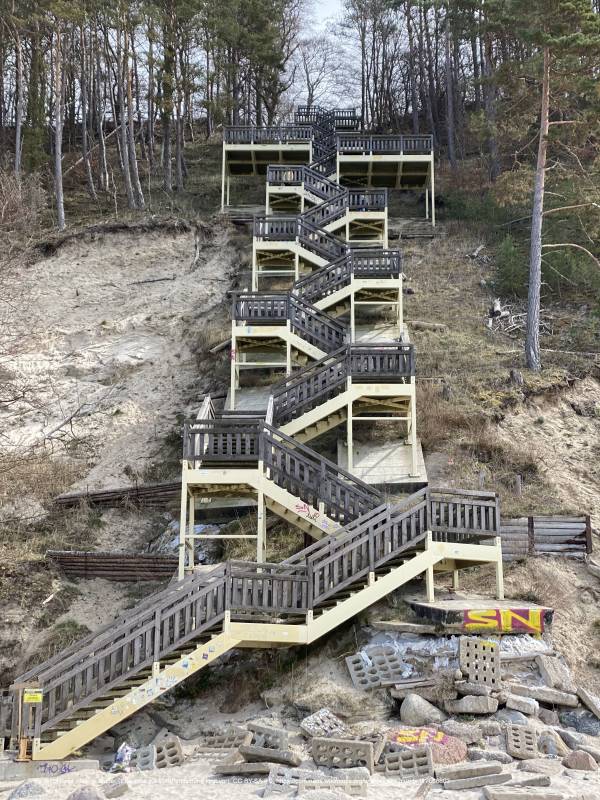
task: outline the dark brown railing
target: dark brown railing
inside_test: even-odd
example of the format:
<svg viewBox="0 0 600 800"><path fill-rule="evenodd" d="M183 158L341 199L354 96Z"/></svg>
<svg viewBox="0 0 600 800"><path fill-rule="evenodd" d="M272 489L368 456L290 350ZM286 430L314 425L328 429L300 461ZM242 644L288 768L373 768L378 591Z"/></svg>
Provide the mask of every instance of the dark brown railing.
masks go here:
<svg viewBox="0 0 600 800"><path fill-rule="evenodd" d="M336 144L337 153L346 154L429 154L433 152L433 137L429 135L371 135L359 133L347 133L337 135Z"/></svg>
<svg viewBox="0 0 600 800"><path fill-rule="evenodd" d="M224 128L224 142L228 144L251 144L308 142L312 141L312 132L310 128L298 125L261 127L253 126L232 126Z"/></svg>
<svg viewBox="0 0 600 800"><path fill-rule="evenodd" d="M387 343L378 345L348 345L303 369L292 376L283 379L272 386L274 424L280 426L286 424L325 402L345 390L348 377L360 383L406 383L411 381L415 373L415 353L413 345L398 343Z"/></svg>
<svg viewBox="0 0 600 800"><path fill-rule="evenodd" d="M316 611L324 601L351 586L361 584L368 574L389 563L394 564L400 555L421 547L428 531L438 524L440 502L448 503L448 512L455 516L465 503L475 508L461 533L434 531L434 538L444 535L449 542L490 538L498 533L499 517L494 518L495 529L483 528L493 496L483 494L423 490L394 507L376 501L375 493L362 504L373 504L334 537L327 537L280 564L230 561L201 576L190 576L141 602L128 613L17 678L12 689L12 723L8 725L9 702L3 697L4 727L20 738L39 739L45 731L60 728L61 723L132 677L190 641L219 632L227 611L235 618L247 620L271 618L274 623L283 618L304 617L308 611ZM328 512L351 516L359 507L347 502L343 493L353 478L334 466L338 483L315 472L310 457L305 464L303 448L291 441L291 456L294 460L293 484L297 485L307 478L312 487L326 485L337 506ZM264 450L271 474L283 474L281 448L286 446L285 437L267 426ZM40 704L23 704L21 687L29 683L40 687L43 699Z"/></svg>
<svg viewBox="0 0 600 800"><path fill-rule="evenodd" d="M344 343L346 334L344 326L324 312L307 303L304 299L287 294L275 294L252 292L247 292L235 296L233 301L232 316L236 323L270 325L280 325L289 322L291 331L325 352L336 350Z"/></svg>

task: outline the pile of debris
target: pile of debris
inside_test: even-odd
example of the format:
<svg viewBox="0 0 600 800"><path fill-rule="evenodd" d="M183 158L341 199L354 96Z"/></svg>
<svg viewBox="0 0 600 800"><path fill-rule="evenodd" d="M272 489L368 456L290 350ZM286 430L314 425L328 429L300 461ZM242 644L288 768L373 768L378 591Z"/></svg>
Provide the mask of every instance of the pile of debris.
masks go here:
<svg viewBox="0 0 600 800"><path fill-rule="evenodd" d="M504 333L514 338L525 332L527 323L527 312L525 304L519 303L502 305L501 301L497 297L489 309L486 322L486 326L491 330ZM551 335L553 332L552 323L552 319L547 312L542 311L540 318L540 335Z"/></svg>

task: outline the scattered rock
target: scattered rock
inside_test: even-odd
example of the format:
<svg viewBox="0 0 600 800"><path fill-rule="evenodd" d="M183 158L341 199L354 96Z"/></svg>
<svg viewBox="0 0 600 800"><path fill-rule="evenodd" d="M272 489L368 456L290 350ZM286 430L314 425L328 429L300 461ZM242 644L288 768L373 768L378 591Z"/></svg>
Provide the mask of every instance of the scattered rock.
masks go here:
<svg viewBox="0 0 600 800"><path fill-rule="evenodd" d="M67 800L102 800L101 796L96 788L89 785L76 788L72 793L68 795Z"/></svg>
<svg viewBox="0 0 600 800"><path fill-rule="evenodd" d="M120 797L129 791L129 787L123 776L117 776L110 781L102 785L101 788L106 798L116 798Z"/></svg>
<svg viewBox="0 0 600 800"><path fill-rule="evenodd" d="M590 754L594 759L598 763L600 763L600 749L591 746L586 744L581 744L577 749L581 750Z"/></svg>
<svg viewBox="0 0 600 800"><path fill-rule="evenodd" d="M462 681L460 682L456 682L455 686L459 694L464 696L468 695L479 696L487 696L491 694L491 687L486 685L467 681Z"/></svg>
<svg viewBox="0 0 600 800"><path fill-rule="evenodd" d="M446 710L452 714L487 714L496 712L498 707L498 701L492 697L484 696L467 695L457 700L450 700L446 701Z"/></svg>
<svg viewBox="0 0 600 800"><path fill-rule="evenodd" d="M491 720L484 720L478 723L478 724L481 731L484 736L489 737L500 736L502 732L502 728L499 722Z"/></svg>
<svg viewBox="0 0 600 800"><path fill-rule="evenodd" d="M549 759L536 758L522 761L518 764L517 769L522 771L551 776L560 773L562 770L562 765L560 760L547 758Z"/></svg>
<svg viewBox="0 0 600 800"><path fill-rule="evenodd" d="M509 709L500 709L494 716L498 721L515 725L522 725L527 726L529 722L528 718L521 712Z"/></svg>
<svg viewBox="0 0 600 800"><path fill-rule="evenodd" d="M577 732L593 736L600 736L600 720L593 714L589 711L582 709L577 710L561 712L559 714L560 723L565 726L574 728Z"/></svg>
<svg viewBox="0 0 600 800"><path fill-rule="evenodd" d="M584 771L598 771L598 765L593 757L587 752L580 750L574 750L565 757L562 762L564 766L570 769Z"/></svg>
<svg viewBox="0 0 600 800"><path fill-rule="evenodd" d="M577 694L581 701L596 717L600 719L600 698L583 688L578 688Z"/></svg>
<svg viewBox="0 0 600 800"><path fill-rule="evenodd" d="M554 688L567 693L576 693L576 687L571 676L570 670L561 658L544 655L537 655L535 661L544 682L548 687Z"/></svg>
<svg viewBox="0 0 600 800"><path fill-rule="evenodd" d="M540 707L538 714L540 720L545 724L549 726L559 726L559 717L557 712L553 709L548 709Z"/></svg>
<svg viewBox="0 0 600 800"><path fill-rule="evenodd" d="M508 785L510 787L518 788L535 787L546 787L551 785L551 779L549 775L537 775L524 778L517 777L512 779Z"/></svg>
<svg viewBox="0 0 600 800"><path fill-rule="evenodd" d="M297 754L290 750L283 751L251 745L244 745L239 747L239 752L246 761L269 762L297 767L301 764L301 759Z"/></svg>
<svg viewBox="0 0 600 800"><path fill-rule="evenodd" d="M561 705L573 708L577 708L579 704L578 698L575 694L564 692L545 686L531 686L520 684L511 684L509 688L512 694L532 698L542 702L554 705Z"/></svg>
<svg viewBox="0 0 600 800"><path fill-rule="evenodd" d="M513 759L510 755L503 751L497 750L490 750L472 747L468 749L468 758L473 761L485 760L486 761L495 761L504 764L512 763Z"/></svg>
<svg viewBox="0 0 600 800"><path fill-rule="evenodd" d="M472 744L478 742L482 739L482 732L479 725L460 722L454 719L449 719L442 723L440 727L443 732L451 736L455 736L463 741L467 744Z"/></svg>
<svg viewBox="0 0 600 800"><path fill-rule="evenodd" d="M47 794L46 793L45 789L33 780L29 780L22 783L11 791L6 800L18 800L21 798L35 797Z"/></svg>
<svg viewBox="0 0 600 800"><path fill-rule="evenodd" d="M556 732L570 749L575 750L580 749L580 745L582 745L585 741L582 735L558 728L557 727Z"/></svg>
<svg viewBox="0 0 600 800"><path fill-rule="evenodd" d="M416 694L409 694L403 701L400 710L400 718L402 722L408 725L413 725L417 727L441 723L446 719L446 715L434 705Z"/></svg>
<svg viewBox="0 0 600 800"><path fill-rule="evenodd" d="M564 757L571 753L569 749L557 733L552 730L544 730L538 736L538 749L542 754L558 757Z"/></svg>
<svg viewBox="0 0 600 800"><path fill-rule="evenodd" d="M534 699L523 697L517 695L509 694L506 699L506 708L518 711L526 715L534 716L538 714L539 708L539 703Z"/></svg>

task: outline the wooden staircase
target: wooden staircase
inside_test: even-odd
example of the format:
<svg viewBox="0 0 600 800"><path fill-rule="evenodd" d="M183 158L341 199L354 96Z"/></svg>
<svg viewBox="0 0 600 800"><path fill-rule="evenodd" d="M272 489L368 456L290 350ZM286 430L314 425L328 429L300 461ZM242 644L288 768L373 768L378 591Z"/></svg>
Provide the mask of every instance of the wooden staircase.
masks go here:
<svg viewBox="0 0 600 800"><path fill-rule="evenodd" d="M502 593L498 506L495 496L470 493L436 493L426 489L393 506L383 502L356 517L336 532L279 564L232 561L219 565L207 575L191 575L143 601L125 615L17 678L12 687L13 705L11 735L23 758L47 760L64 758L205 667L232 648L310 644L418 575L425 573L429 593L433 591L433 569L441 564L446 569L486 562L494 563L498 571L498 593ZM35 688L41 695L40 702L25 702L27 692Z"/></svg>

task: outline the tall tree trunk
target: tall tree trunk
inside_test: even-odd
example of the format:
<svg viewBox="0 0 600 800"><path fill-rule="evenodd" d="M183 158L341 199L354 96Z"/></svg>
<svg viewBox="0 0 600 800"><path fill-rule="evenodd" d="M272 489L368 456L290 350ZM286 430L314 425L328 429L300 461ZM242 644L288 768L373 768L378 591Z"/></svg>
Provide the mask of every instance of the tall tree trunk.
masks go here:
<svg viewBox="0 0 600 800"><path fill-rule="evenodd" d="M15 99L15 146L14 171L17 179L20 179L22 154L22 135L24 86L22 45L20 35L15 24L14 28L15 44L15 76L16 80Z"/></svg>
<svg viewBox="0 0 600 800"><path fill-rule="evenodd" d="M128 138L127 112L125 106L125 89L124 85L127 67L125 59L122 52L121 39L122 32L119 27L116 32L116 45L117 67L116 71L117 87L117 102L119 113L119 121L120 125L119 138L121 147L122 169L129 209L134 209L137 205L131 179Z"/></svg>
<svg viewBox="0 0 600 800"><path fill-rule="evenodd" d="M489 172L491 181L494 182L500 173L500 168L498 147L496 135L496 87L493 72L493 62L491 34L486 33L485 38L484 61L484 71L486 80L484 88L484 102L486 122L488 133L487 141L489 158Z"/></svg>
<svg viewBox="0 0 600 800"><path fill-rule="evenodd" d="M100 186L103 191L107 192L109 188L109 180L104 132L105 98L106 88L102 78L100 55L100 48L96 31L95 38L95 58L96 80L96 134L98 142L98 181Z"/></svg>
<svg viewBox="0 0 600 800"><path fill-rule="evenodd" d="M412 6L410 0L406 1L406 13L407 29L409 44L409 54L410 66L409 73L412 114L413 132L415 135L419 134L419 110L417 86L417 73L412 20Z"/></svg>
<svg viewBox="0 0 600 800"><path fill-rule="evenodd" d="M539 337L542 247L542 236L547 149L547 140L549 128L550 49L546 45L543 52L543 75L539 139L532 213L530 253L527 322L525 349L525 354L527 367L538 372L541 368Z"/></svg>
<svg viewBox="0 0 600 800"><path fill-rule="evenodd" d="M147 125L147 155L149 168L151 172L154 167L154 118L155 114L154 95L154 25L151 17L148 22L148 81L147 104L147 112L148 116Z"/></svg>
<svg viewBox="0 0 600 800"><path fill-rule="evenodd" d="M58 230L63 231L66 225L65 219L63 185L62 162L62 148L64 101L64 79L62 53L62 40L60 22L58 22L55 37L54 78L55 128L54 143L54 183Z"/></svg>
<svg viewBox="0 0 600 800"><path fill-rule="evenodd" d="M125 28L124 35L124 80L126 81L127 103L127 139L131 180L135 201L135 206L140 209L145 209L145 203L140 181L139 176L136 151L132 85L132 71L129 66L129 58L128 33Z"/></svg>
<svg viewBox="0 0 600 800"><path fill-rule="evenodd" d="M165 7L163 33L164 37L163 46L162 94L162 104L161 113L163 133L163 147L162 151L163 167L163 189L168 192L172 192L172 146L171 142L172 132L173 100L175 56L175 45L174 41L175 29L174 9L173 0L170 0Z"/></svg>
<svg viewBox="0 0 600 800"><path fill-rule="evenodd" d="M453 170L457 168L455 145L455 124L454 101L454 87L452 63L451 32L450 21L447 10L445 21L445 65L446 87L446 119L447 139L448 159Z"/></svg>
<svg viewBox="0 0 600 800"><path fill-rule="evenodd" d="M80 83L81 105L81 133L82 153L86 175L88 190L92 199L97 200L92 172L88 140L88 84L87 79L86 46L83 25L80 29L80 50L81 66Z"/></svg>

